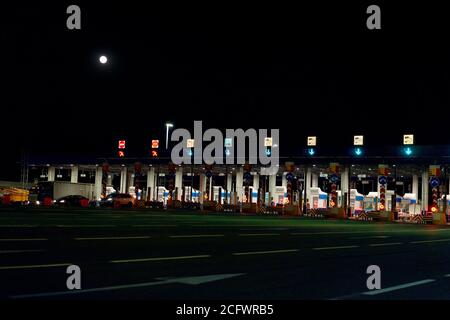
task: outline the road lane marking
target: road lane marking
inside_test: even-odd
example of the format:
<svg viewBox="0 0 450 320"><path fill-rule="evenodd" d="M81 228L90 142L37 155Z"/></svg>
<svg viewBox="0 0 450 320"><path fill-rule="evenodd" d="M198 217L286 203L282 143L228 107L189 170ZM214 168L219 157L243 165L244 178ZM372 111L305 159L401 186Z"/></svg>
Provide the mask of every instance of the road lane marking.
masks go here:
<svg viewBox="0 0 450 320"><path fill-rule="evenodd" d="M239 236L278 236L281 234L273 233L247 233L243 234L239 234Z"/></svg>
<svg viewBox="0 0 450 320"><path fill-rule="evenodd" d="M33 225L25 224L17 225L17 224L15 225L0 225L0 227L13 227L22 228L20 227L28 228L32 228L37 227L37 225Z"/></svg>
<svg viewBox="0 0 450 320"><path fill-rule="evenodd" d="M286 249L282 250L278 250L264 251L244 252L237 252L232 254L238 256L245 255L249 255L268 254L284 253L291 252L297 252L300 250L296 249Z"/></svg>
<svg viewBox="0 0 450 320"><path fill-rule="evenodd" d="M8 242L17 241L48 241L48 239L46 238L12 238L8 239L0 239L0 241Z"/></svg>
<svg viewBox="0 0 450 320"><path fill-rule="evenodd" d="M117 290L126 289L139 288L160 285L176 283L180 284L189 285L200 285L206 283L227 279L239 276L245 275L245 273L238 273L234 274L223 274L207 275L186 277L170 278L156 278L157 281L142 283L112 286L77 290L69 290L56 292L52 292L31 294L27 294L12 296L9 297L15 299L26 298L32 298L65 295L79 294L97 292Z"/></svg>
<svg viewBox="0 0 450 320"><path fill-rule="evenodd" d="M152 237L148 236L132 236L128 237L122 236L124 237L78 237L73 239L78 241L93 240L122 240L141 239L148 239Z"/></svg>
<svg viewBox="0 0 450 320"><path fill-rule="evenodd" d="M208 255L195 255L191 256L183 256L167 257L147 258L132 259L118 260L114 260L108 261L111 263L123 263L144 262L156 261L175 260L191 259L202 258L209 258L212 256Z"/></svg>
<svg viewBox="0 0 450 320"><path fill-rule="evenodd" d="M192 238L209 237L222 237L225 235L221 234L207 234L205 235L178 235L168 236L171 238Z"/></svg>
<svg viewBox="0 0 450 320"><path fill-rule="evenodd" d="M374 247L383 246L387 246L400 245L404 243L401 242L393 242L389 243L383 243L369 244L369 246Z"/></svg>
<svg viewBox="0 0 450 320"><path fill-rule="evenodd" d="M392 237L390 236L369 236L367 237L354 237L350 239L383 239Z"/></svg>
<svg viewBox="0 0 450 320"><path fill-rule="evenodd" d="M116 227L116 225L56 225L56 227L67 228L74 228L91 227Z"/></svg>
<svg viewBox="0 0 450 320"><path fill-rule="evenodd" d="M360 247L357 245L351 245L349 246L341 246L327 247L323 247L313 248L313 250L328 250L343 249L347 249Z"/></svg>
<svg viewBox="0 0 450 320"><path fill-rule="evenodd" d="M450 239L437 239L435 240L429 240L417 241L413 241L409 243L416 244L426 243L441 242L450 241Z"/></svg>
<svg viewBox="0 0 450 320"><path fill-rule="evenodd" d="M57 264L51 264L33 265L26 265L8 266L0 266L0 270L4 270L23 269L44 268L59 267L72 265L72 263L59 263Z"/></svg>
<svg viewBox="0 0 450 320"><path fill-rule="evenodd" d="M407 283L400 285L389 287L388 288L368 291L361 294L368 295L376 295L388 292L390 292L407 288L424 284L436 281L435 279L426 279L424 280Z"/></svg>
<svg viewBox="0 0 450 320"><path fill-rule="evenodd" d="M29 250L0 250L0 254L18 253L28 253L39 252L43 252L47 250L35 249L37 250L31 249Z"/></svg>
<svg viewBox="0 0 450 320"><path fill-rule="evenodd" d="M178 227L178 225L160 224L144 224L140 225L131 225L131 227Z"/></svg>
<svg viewBox="0 0 450 320"><path fill-rule="evenodd" d="M345 232L292 232L291 235L325 235L342 234L355 234L366 233L364 232L347 232L343 231Z"/></svg>

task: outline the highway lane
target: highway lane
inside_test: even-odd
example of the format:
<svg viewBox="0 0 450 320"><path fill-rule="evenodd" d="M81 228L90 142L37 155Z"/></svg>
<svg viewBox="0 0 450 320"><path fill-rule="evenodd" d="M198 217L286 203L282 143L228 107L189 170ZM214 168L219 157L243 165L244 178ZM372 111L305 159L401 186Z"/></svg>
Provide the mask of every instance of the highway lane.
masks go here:
<svg viewBox="0 0 450 320"><path fill-rule="evenodd" d="M247 299L263 298L288 299L325 299L342 298L346 299L423 298L450 298L444 291L450 282L450 258L449 254L450 234L446 227L331 221L314 221L301 219L242 217L167 215L124 216L114 219L114 227L107 227L113 218L90 212L89 221L82 222L63 212L55 216L57 224L44 218L22 214L21 220L43 225L42 227L0 227L0 273L2 297L64 291L67 275L65 271L67 263L81 266L83 289L123 286L143 283L147 286L80 293L59 296L63 298L139 298L162 299L172 298ZM382 287L394 289L374 295L365 294L367 275L364 270L371 264L380 265L382 272ZM177 282L180 277L190 277L219 275L217 280L196 285ZM7 218L13 213L2 212L1 226L17 222ZM220 275L238 275L222 279ZM74 227L59 227L60 223ZM168 220L177 227L168 226ZM83 223L94 227L82 227ZM144 219L148 226L142 226Z"/></svg>

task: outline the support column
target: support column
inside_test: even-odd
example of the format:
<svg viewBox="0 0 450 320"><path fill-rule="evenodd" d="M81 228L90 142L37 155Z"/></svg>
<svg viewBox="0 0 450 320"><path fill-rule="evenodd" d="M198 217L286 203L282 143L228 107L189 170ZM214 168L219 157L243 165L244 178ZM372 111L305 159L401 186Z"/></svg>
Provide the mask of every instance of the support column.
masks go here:
<svg viewBox="0 0 450 320"><path fill-rule="evenodd" d="M199 189L199 203L203 204L204 197L206 190L206 186L207 178L205 174L200 174Z"/></svg>
<svg viewBox="0 0 450 320"><path fill-rule="evenodd" d="M346 166L342 172L341 170L341 189L342 195L346 192L350 192L349 177L349 168L347 167Z"/></svg>
<svg viewBox="0 0 450 320"><path fill-rule="evenodd" d="M126 167L122 167L121 171L120 186L120 193L126 193L127 185L127 169Z"/></svg>
<svg viewBox="0 0 450 320"><path fill-rule="evenodd" d="M227 203L229 204L231 203L231 199L232 189L231 191L232 185L232 173L228 173L227 176L226 195Z"/></svg>
<svg viewBox="0 0 450 320"><path fill-rule="evenodd" d="M150 191L149 195L146 197L150 199L150 201L154 201L155 189L155 169L154 167L150 167L148 170L147 175L147 192Z"/></svg>
<svg viewBox="0 0 450 320"><path fill-rule="evenodd" d="M276 179L277 173L273 173L275 174L269 176L269 204L267 205L270 205L272 201L275 202L276 202L275 196L276 186Z"/></svg>
<svg viewBox="0 0 450 320"><path fill-rule="evenodd" d="M47 177L48 181L55 181L55 167L51 166L49 167L48 168Z"/></svg>
<svg viewBox="0 0 450 320"><path fill-rule="evenodd" d="M175 200L181 200L181 199L183 192L182 188L183 174L183 168L181 167L177 167L177 170L175 176L175 187L177 191L177 199Z"/></svg>
<svg viewBox="0 0 450 320"><path fill-rule="evenodd" d="M125 193L128 193L130 189L131 186L134 186L134 173L130 171L129 173L128 171L128 177L127 181L128 180L126 185L126 189ZM136 190L135 191L136 193Z"/></svg>
<svg viewBox="0 0 450 320"><path fill-rule="evenodd" d="M422 173L422 183L421 204L422 210L426 211L424 212L428 211L428 202L429 182L429 177L427 168L426 167Z"/></svg>
<svg viewBox="0 0 450 320"><path fill-rule="evenodd" d="M306 182L305 189L309 189L312 185L312 172L311 168L308 167L306 170Z"/></svg>
<svg viewBox="0 0 450 320"><path fill-rule="evenodd" d="M287 184L286 173L288 172L283 172L282 175L282 188L283 186L286 190Z"/></svg>
<svg viewBox="0 0 450 320"><path fill-rule="evenodd" d="M238 201L241 202L243 201L243 167L241 166L237 168L236 177L236 189L237 197L239 198Z"/></svg>
<svg viewBox="0 0 450 320"><path fill-rule="evenodd" d="M78 166L74 166L72 167L71 168L71 183L78 183Z"/></svg>
<svg viewBox="0 0 450 320"><path fill-rule="evenodd" d="M318 180L319 182L319 175L316 173L311 173L311 187L318 187L319 185Z"/></svg>
<svg viewBox="0 0 450 320"><path fill-rule="evenodd" d="M417 175L413 175L412 178L412 194L413 192L416 196L416 200L417 199L419 195L418 192L419 180Z"/></svg>
<svg viewBox="0 0 450 320"><path fill-rule="evenodd" d="M256 192L258 195L259 187L259 180L260 178L258 173L257 172L254 176L253 174L253 188L251 196L252 200L251 202L253 203L253 192ZM258 198L256 201L257 204L258 200Z"/></svg>
<svg viewBox="0 0 450 320"><path fill-rule="evenodd" d="M214 192L213 183L212 179L213 181L212 175L209 179L209 193L208 198L210 201L214 201Z"/></svg>
<svg viewBox="0 0 450 320"><path fill-rule="evenodd" d="M95 179L94 196L95 200L101 200L102 190L102 178L103 174L102 167L97 167L95 171Z"/></svg>

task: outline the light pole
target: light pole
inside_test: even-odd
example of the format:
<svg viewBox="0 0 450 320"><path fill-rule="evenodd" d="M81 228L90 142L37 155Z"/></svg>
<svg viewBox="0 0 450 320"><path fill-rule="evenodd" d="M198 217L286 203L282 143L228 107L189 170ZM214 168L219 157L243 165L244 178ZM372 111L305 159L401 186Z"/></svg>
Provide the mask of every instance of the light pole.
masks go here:
<svg viewBox="0 0 450 320"><path fill-rule="evenodd" d="M165 124L166 126L166 150L168 149L169 133L169 128L172 128L173 126L173 124L171 123L167 123Z"/></svg>

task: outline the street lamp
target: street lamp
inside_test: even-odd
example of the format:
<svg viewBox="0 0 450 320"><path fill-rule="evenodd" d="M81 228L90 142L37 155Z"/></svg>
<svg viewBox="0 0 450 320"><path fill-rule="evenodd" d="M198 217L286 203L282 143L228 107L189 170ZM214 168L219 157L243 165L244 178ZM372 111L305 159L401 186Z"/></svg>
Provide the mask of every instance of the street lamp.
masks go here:
<svg viewBox="0 0 450 320"><path fill-rule="evenodd" d="M168 145L169 133L169 128L172 128L174 125L171 123L167 123L165 124L166 126L166 150L168 149Z"/></svg>

